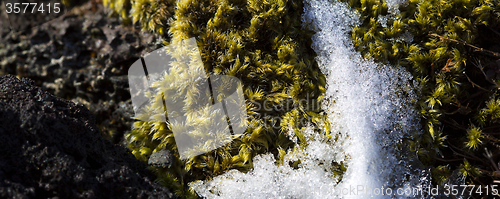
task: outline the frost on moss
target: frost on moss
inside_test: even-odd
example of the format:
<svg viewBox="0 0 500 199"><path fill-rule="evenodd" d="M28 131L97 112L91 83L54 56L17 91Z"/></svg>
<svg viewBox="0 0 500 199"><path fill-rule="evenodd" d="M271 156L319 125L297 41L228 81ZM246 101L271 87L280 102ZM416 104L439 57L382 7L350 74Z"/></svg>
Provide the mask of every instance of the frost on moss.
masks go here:
<svg viewBox="0 0 500 199"><path fill-rule="evenodd" d="M492 0L462 0L458 1L430 0L410 0L402 2L399 6L399 13L385 21L379 20L388 15L386 2L378 0L345 1L361 14L362 23L352 29L352 36L355 47L366 57L382 63L398 64L407 68L416 79L415 86L420 88L419 98L417 105L420 110L425 131L423 136L409 142L424 163L433 166L433 177L436 183L446 183L451 174L448 169L459 170L470 184L490 184L495 178L497 155L490 157L488 161L482 161L486 150L494 148L498 149L500 143L494 129L498 129L499 123L498 116L500 107L496 100L499 94L499 83L498 67L495 61L499 59L500 33L500 3ZM489 176L479 175L476 169L488 170ZM437 172L446 168L448 172ZM467 147L471 150L461 150Z"/></svg>
<svg viewBox="0 0 500 199"><path fill-rule="evenodd" d="M295 133L299 143L305 144L305 138L301 130L311 123L317 131L326 132L325 137L330 138L328 123L319 103L325 91L325 78L314 61L315 53L310 47L313 32L302 28L301 17L303 10L302 1L286 0L269 1L251 0L246 1L208 0L181 0L175 2L173 11L168 10L168 14L173 14L172 19L145 5L172 5L167 1L128 1L120 5L131 5L127 7L118 7L118 1L109 1L103 2L125 18L130 17L149 30L155 30L161 33L159 26L163 31L167 30L171 40L165 44L175 43L192 37L196 38L201 55L205 72L210 75L228 75L238 77L243 83L243 93L245 97L248 116L246 132L231 143L208 153L183 160L179 158L170 123L162 122L148 122L138 121L134 123L132 132L126 136L132 153L140 160L147 161L151 154L164 148L171 150L177 156L173 168L154 168L161 182L177 191L177 195L185 197L194 196L192 190L188 190L187 184L195 180L206 179L223 173L231 169L237 169L245 172L252 168L252 158L259 154L270 152L275 156L278 162L282 162L280 154L294 146L287 134L290 130ZM210 122L210 118L200 117L199 122ZM159 81L155 86L162 87L168 81ZM160 105L150 107L152 113L159 109ZM184 107L188 112L190 107Z"/></svg>

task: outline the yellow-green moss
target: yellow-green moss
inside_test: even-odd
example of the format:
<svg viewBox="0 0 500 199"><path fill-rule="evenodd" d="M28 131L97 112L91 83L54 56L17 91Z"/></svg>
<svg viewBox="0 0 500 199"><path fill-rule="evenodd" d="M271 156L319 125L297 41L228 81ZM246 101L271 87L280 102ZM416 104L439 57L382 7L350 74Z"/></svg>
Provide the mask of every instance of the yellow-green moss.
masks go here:
<svg viewBox="0 0 500 199"><path fill-rule="evenodd" d="M289 126L297 132L304 126L298 122L304 119L316 124L327 123L318 106L312 108L313 100L320 100L325 87L325 80L313 60L315 54L310 48L312 33L301 28L302 1L287 0L265 1L252 0L244 1L204 0L157 1L151 0L105 0L104 2L123 18L139 22L143 28L171 36L173 43L192 37L197 39L206 71L212 74L224 74L236 76L243 81L250 127L244 135L229 145L206 154L184 161L177 160L179 166L172 169L155 169L162 180L169 186L179 191L179 195L189 195L185 184L196 179L205 179L234 168L245 171L251 168L252 157L259 153L272 152L278 157L286 149L291 147L291 143L284 133ZM479 169L493 174L495 166L486 161L482 161L484 150L492 150L500 145L498 135L491 133L499 126L500 108L498 87L500 81L484 75L483 67L498 58L481 48L488 39L487 33L494 36L500 16L500 2L493 0L459 0L455 1L433 0L409 0L400 4L399 14L389 17L386 24L379 20L390 14L388 6L383 0L344 0L361 15L361 24L351 30L354 46L366 57L380 62L404 66L413 74L420 98L416 104L420 111L425 132L422 136L408 141L410 148L414 149L425 164L431 165L434 182L441 184L446 183L453 170L459 170L470 184L490 184L495 177L480 175ZM174 137L166 123L135 122L133 132L128 135L130 146L137 158L146 161L151 153L165 147L175 151ZM278 111L257 110L257 105L267 99L270 107L278 107L292 100L293 106L283 107ZM270 128L269 116L281 118L278 129ZM301 99L309 99L309 103L301 103Z"/></svg>
<svg viewBox="0 0 500 199"><path fill-rule="evenodd" d="M166 41L165 44L178 42L193 37L197 40L205 70L209 74L222 74L238 77L243 83L244 93L248 115L248 128L244 134L226 146L186 160L180 160L177 151L172 132L169 128L169 124L138 121L134 123L133 130L127 137L131 151L138 159L146 161L153 152L166 148L177 154L176 166L170 169L154 168L161 181L167 186L173 188L179 196L186 197L194 196L193 191L189 190L187 184L195 180L210 178L232 169L247 171L252 167L252 160L255 155L269 152L274 153L280 163L279 154L294 146L286 134L291 129L299 135L299 129L304 128L308 122L323 132L329 133L329 126L325 115L321 113L320 101L325 89L326 80L314 61L315 53L310 47L312 32L302 28L301 17L303 10L303 1L287 0L266 1L254 0L238 0L234 1L222 0L182 0L175 2L175 8L172 12L168 9L171 1L116 1L108 0L104 3L112 8L124 18L131 17L134 22L138 22L146 29L160 32L167 30L171 41ZM145 5L165 5L165 15ZM128 15L126 6L118 7L118 4L129 5L132 9ZM297 135L301 141L304 136Z"/></svg>
<svg viewBox="0 0 500 199"><path fill-rule="evenodd" d="M111 9L113 15L117 15L122 19L125 24L131 22L140 24L143 30L153 31L161 35L167 34L168 27L168 23L171 19L173 15L174 11L175 0L103 0L103 4Z"/></svg>
<svg viewBox="0 0 500 199"><path fill-rule="evenodd" d="M352 36L355 47L366 57L382 63L389 63L406 67L414 76L420 98L417 103L421 113L425 133L420 137L409 141L411 147L418 153L419 157L425 164L433 166L432 175L435 183L446 183L453 170L459 169L469 184L490 184L495 177L482 177L475 171L480 168L492 174L496 169L489 161L481 161L485 150L499 147L498 135L492 132L499 127L500 105L498 101L498 84L494 78L487 77L484 71L488 69L485 65L500 58L482 47L488 42L499 44L500 34L494 32L499 30L500 16L500 2L492 0L461 0L457 1L447 0L409 0L399 5L400 14L390 16L385 2L380 0L345 1L361 15L361 25L352 28ZM389 16L386 26L379 18ZM460 150L463 147L469 148L469 151ZM496 33L498 37L491 38Z"/></svg>

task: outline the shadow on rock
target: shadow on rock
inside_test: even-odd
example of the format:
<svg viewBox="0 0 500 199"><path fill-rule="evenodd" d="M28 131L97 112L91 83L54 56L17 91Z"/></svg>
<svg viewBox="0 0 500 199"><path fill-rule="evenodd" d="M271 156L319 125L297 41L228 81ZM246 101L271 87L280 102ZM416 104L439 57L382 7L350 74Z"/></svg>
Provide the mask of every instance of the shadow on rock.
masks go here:
<svg viewBox="0 0 500 199"><path fill-rule="evenodd" d="M13 75L0 76L0 138L1 142L0 151L0 198L50 198L54 197L63 198L172 198L173 194L166 188L151 181L154 177L146 169L146 165L136 159L123 147L116 145L101 137L96 126L94 116L83 106L54 96L35 86L33 81L26 78L20 80Z"/></svg>

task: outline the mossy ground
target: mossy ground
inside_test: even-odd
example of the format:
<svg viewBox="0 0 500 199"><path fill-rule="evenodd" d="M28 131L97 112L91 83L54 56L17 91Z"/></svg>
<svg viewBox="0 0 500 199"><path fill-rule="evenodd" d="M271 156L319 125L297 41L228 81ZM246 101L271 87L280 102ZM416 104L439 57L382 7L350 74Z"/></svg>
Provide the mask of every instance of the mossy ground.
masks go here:
<svg viewBox="0 0 500 199"><path fill-rule="evenodd" d="M157 32L169 38L164 44L174 43L193 37L197 40L205 71L209 74L220 74L238 77L243 83L249 127L245 133L230 144L208 153L185 160L180 160L178 156L173 169L153 168L165 185L177 190L177 194L182 197L196 196L194 192L188 189L188 183L197 180L208 179L232 169L247 171L252 167L252 158L258 154L271 152L278 158L295 145L286 134L291 128L299 139L305 139L300 130L310 123L328 134L329 130L326 115L322 114L319 103L323 94L326 81L314 60L315 52L310 48L312 32L301 27L301 16L303 9L302 1L285 0L271 1L252 0L248 1L204 0L161 1L147 0L103 1L126 21L139 22L144 29ZM138 159L146 161L153 152L166 148L178 154L169 124L137 121L127 139L130 149ZM208 117L205 122L210 122Z"/></svg>
<svg viewBox="0 0 500 199"><path fill-rule="evenodd" d="M381 0L364 0L362 1L346 1L361 14L362 24L352 29L352 38L357 50L367 58L383 63L388 63L405 67L413 74L420 98L417 103L422 117L422 124L425 130L424 135L408 142L417 153L424 164L432 166L433 182L440 185L447 183L454 170L458 171L467 184L478 185L492 185L493 181L499 179L498 160L500 153L499 130L500 102L499 98L500 70L498 61L500 57L500 2L487 0L476 1L472 0L451 1L435 0L428 1L412 0L401 3L399 7L400 13L394 16L389 15L387 5ZM387 24L383 24L383 16L388 16ZM404 39L412 34L413 39ZM488 195L494 194L490 189ZM484 188L482 195L486 195Z"/></svg>
<svg viewBox="0 0 500 199"><path fill-rule="evenodd" d="M423 163L432 167L433 182L440 185L447 183L453 171L458 171L468 184L489 185L500 178L500 172L498 168L500 116L500 62L500 2L493 0L461 0L455 1L433 0L411 0L401 3L397 15L390 14L386 3L381 0L344 0L361 15L361 24L351 30L354 46L367 58L385 64L399 65L406 68L413 74L420 98L415 103L422 116L423 136L407 141ZM244 135L228 146L180 163L182 167L166 172L158 170L163 179L174 180L169 184L176 184L180 195L185 195L187 182L199 179L205 179L233 168L244 170L251 168L251 159L257 154L270 151L276 154L291 147L291 143L283 132L290 127L296 130L304 127L297 122L305 119L317 124L326 121L318 108L306 107L312 103L300 103L300 99L320 100L325 87L325 79L314 62L314 53L310 48L312 33L301 28L302 2L289 0L265 1L252 0L244 1L206 0L202 1L186 0L179 1L133 0L105 0L106 4L127 21L140 22L143 28L168 36L174 42L193 37L197 39L206 71L212 74L228 74L240 78L244 83L250 127ZM166 146L175 151L175 145L170 144L173 138L166 124L136 122L133 132L129 135L130 147L138 159L146 160L151 153ZM261 103L266 99L272 99L270 107L280 107L281 111L269 111L257 110L254 102ZM272 128L266 116L278 116L280 129ZM281 108L286 101L292 101L294 106ZM159 132L163 132L161 136L154 137Z"/></svg>

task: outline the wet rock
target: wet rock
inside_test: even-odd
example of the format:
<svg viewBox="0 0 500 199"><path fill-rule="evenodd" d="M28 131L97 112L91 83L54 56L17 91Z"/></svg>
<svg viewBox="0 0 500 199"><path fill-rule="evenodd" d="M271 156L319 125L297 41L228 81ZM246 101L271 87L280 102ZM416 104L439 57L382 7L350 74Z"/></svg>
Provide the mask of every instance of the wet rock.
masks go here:
<svg viewBox="0 0 500 199"><path fill-rule="evenodd" d="M93 115L83 106L54 96L35 86L33 81L26 78L20 80L12 75L0 76L0 138L1 142L0 151L0 198L167 198L172 198L173 194L166 188L151 181L155 177L146 170L146 165L133 157L128 150L118 145L114 145L99 134Z"/></svg>

